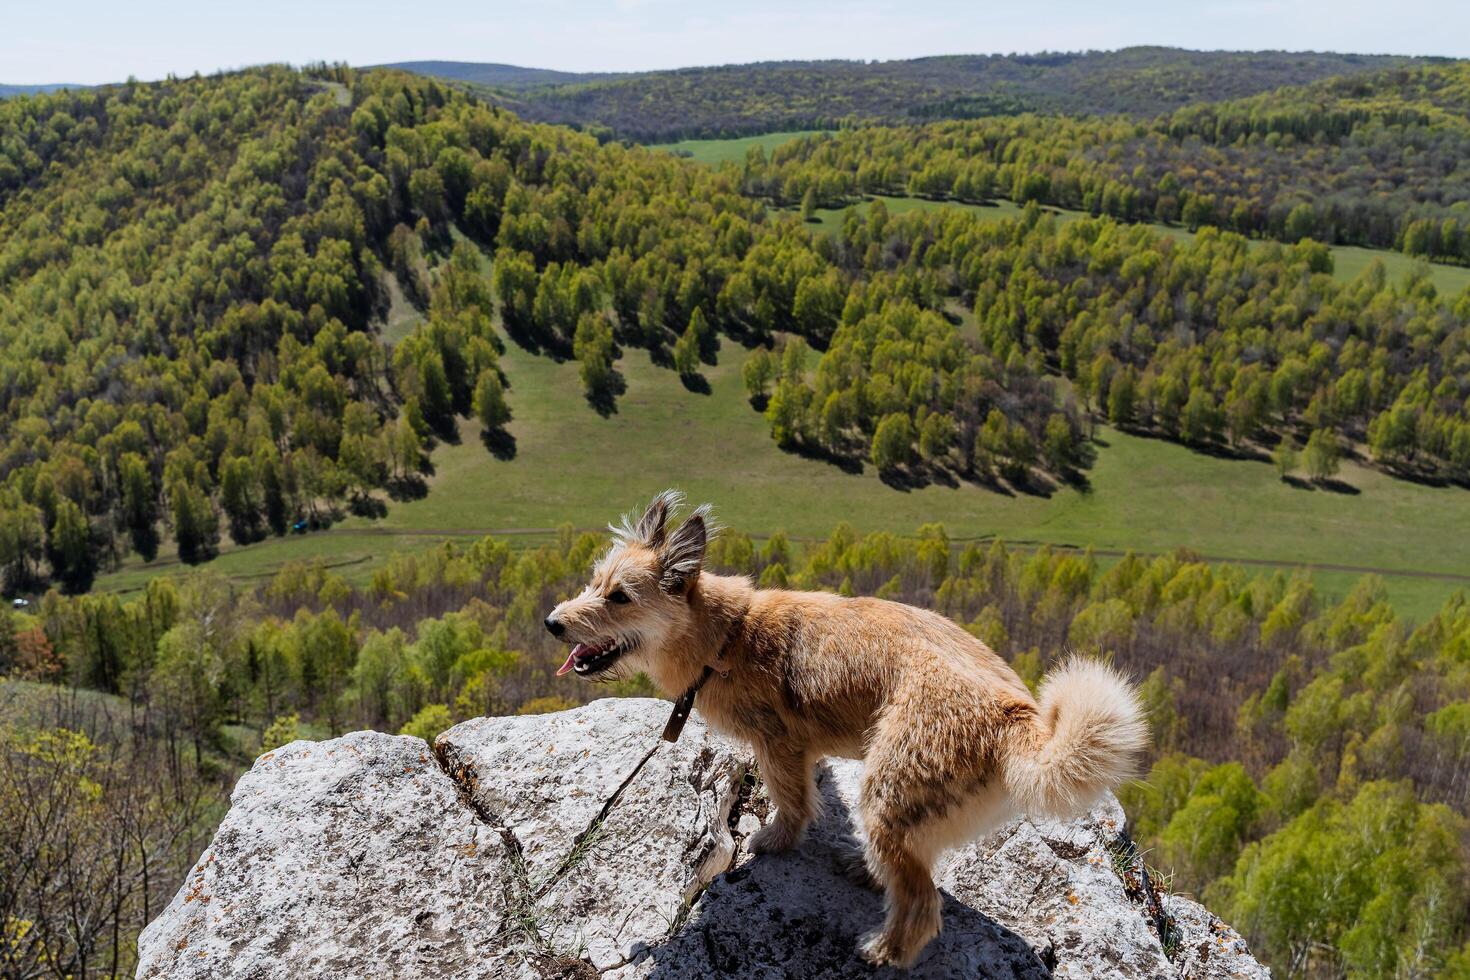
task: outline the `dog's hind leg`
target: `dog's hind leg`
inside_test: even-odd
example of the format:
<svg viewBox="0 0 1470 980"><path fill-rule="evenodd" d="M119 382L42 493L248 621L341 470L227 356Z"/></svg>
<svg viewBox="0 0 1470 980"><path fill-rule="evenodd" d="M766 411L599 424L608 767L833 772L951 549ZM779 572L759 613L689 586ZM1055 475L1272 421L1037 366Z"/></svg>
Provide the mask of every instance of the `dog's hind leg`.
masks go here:
<svg viewBox="0 0 1470 980"><path fill-rule="evenodd" d="M931 877L931 859L917 852L910 839L911 830L887 805L865 793L864 818L869 838L868 857L885 886L885 922L881 929L863 938L860 947L861 955L872 964L907 968L941 928L941 901Z"/></svg>
<svg viewBox="0 0 1470 980"><path fill-rule="evenodd" d="M814 761L811 755L803 749L772 745L758 742L754 747L761 776L776 807L776 815L773 821L749 838L747 845L752 853L773 853L789 850L798 844L807 827L818 811L818 800L813 775Z"/></svg>
<svg viewBox="0 0 1470 980"><path fill-rule="evenodd" d="M866 853L871 873L884 886L886 915L883 928L862 939L860 952L872 964L908 967L941 929L941 900L931 878L931 868L942 847L936 831L959 801L953 787L961 781L963 740L947 737L941 727L914 709L914 700L887 712L876 727L866 756L860 804L867 845Z"/></svg>

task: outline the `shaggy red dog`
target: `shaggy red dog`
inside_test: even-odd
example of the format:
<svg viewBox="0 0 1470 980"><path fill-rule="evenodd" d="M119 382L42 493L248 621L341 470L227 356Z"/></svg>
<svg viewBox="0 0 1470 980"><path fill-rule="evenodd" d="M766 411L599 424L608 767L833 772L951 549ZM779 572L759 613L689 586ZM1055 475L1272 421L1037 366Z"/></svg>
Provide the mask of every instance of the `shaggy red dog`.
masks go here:
<svg viewBox="0 0 1470 980"><path fill-rule="evenodd" d="M699 688L699 710L715 728L751 744L777 810L775 819L748 841L755 853L793 848L816 813L814 765L825 754L861 759L865 762L861 801L867 867L886 892L886 922L862 943L863 956L875 964L909 965L940 929L940 900L931 878L932 863L943 851L989 831L1019 813L1061 817L1075 816L1130 774L1148 739L1136 696L1121 678L1105 665L1075 659L1048 675L1037 699L1004 660L959 626L938 614L895 602L814 592L756 589L748 579L704 572L708 507L700 507L671 532L668 518L682 497L671 490L656 497L639 520L614 527L615 541L581 594L557 606L546 619L547 629L573 646L562 671L593 677L614 669L645 672L672 697Z"/></svg>

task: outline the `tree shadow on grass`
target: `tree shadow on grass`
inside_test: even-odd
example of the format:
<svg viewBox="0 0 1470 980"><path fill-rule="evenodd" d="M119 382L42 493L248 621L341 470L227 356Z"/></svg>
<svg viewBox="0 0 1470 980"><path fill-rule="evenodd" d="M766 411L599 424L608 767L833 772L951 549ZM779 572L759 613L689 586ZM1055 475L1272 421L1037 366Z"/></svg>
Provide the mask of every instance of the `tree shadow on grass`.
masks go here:
<svg viewBox="0 0 1470 980"><path fill-rule="evenodd" d="M1089 476L1085 470L1074 467L1068 467L1060 477L1064 484L1084 495L1090 495L1094 489Z"/></svg>
<svg viewBox="0 0 1470 980"><path fill-rule="evenodd" d="M712 387L702 373L680 374L681 383L689 392L707 395L712 395Z"/></svg>
<svg viewBox="0 0 1470 980"><path fill-rule="evenodd" d="M585 396L588 403L600 417L607 418L617 413L617 399L626 392L627 386L626 380L620 372L612 370L606 383L586 392Z"/></svg>
<svg viewBox="0 0 1470 980"><path fill-rule="evenodd" d="M1330 478L1316 482L1317 486L1328 492L1350 496L1361 495L1360 489L1339 479Z"/></svg>
<svg viewBox="0 0 1470 980"><path fill-rule="evenodd" d="M353 497L349 505L349 510L355 516L375 519L385 517L388 511L387 505L379 498L367 495Z"/></svg>
<svg viewBox="0 0 1470 980"><path fill-rule="evenodd" d="M1058 489L1058 485L1047 478L1028 471L1026 475L1010 482L1015 492L1022 495L1044 499L1050 499Z"/></svg>
<svg viewBox="0 0 1470 980"><path fill-rule="evenodd" d="M854 457L834 453L822 446L797 443L785 449L805 459L827 463L849 474L858 475L862 474L864 470L862 461Z"/></svg>
<svg viewBox="0 0 1470 980"><path fill-rule="evenodd" d="M396 502L402 502L422 499L428 495L427 481L420 474L411 474L389 480L386 486L389 497Z"/></svg>
<svg viewBox="0 0 1470 980"><path fill-rule="evenodd" d="M907 468L891 468L887 469L879 469L878 474L880 481L890 488L905 493L921 488L926 485L928 481Z"/></svg>
<svg viewBox="0 0 1470 980"><path fill-rule="evenodd" d="M481 440L486 449L496 458L503 461L513 460L517 452L517 444L514 436L503 428L499 428L492 430L481 430Z"/></svg>

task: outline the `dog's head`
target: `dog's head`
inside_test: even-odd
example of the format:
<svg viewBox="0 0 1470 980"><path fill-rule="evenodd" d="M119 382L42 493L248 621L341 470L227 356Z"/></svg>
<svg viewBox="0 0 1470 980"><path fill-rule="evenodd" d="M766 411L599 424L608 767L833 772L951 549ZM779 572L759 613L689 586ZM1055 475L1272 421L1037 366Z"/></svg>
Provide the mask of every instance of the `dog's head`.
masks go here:
<svg viewBox="0 0 1470 980"><path fill-rule="evenodd" d="M695 509L676 529L669 531L670 515L684 499L678 491L668 490L656 496L636 522L629 516L611 527L615 540L606 555L595 566L589 583L580 594L556 606L545 619L546 629L572 647L557 676L573 671L584 677L598 677L621 663L625 673L643 669L658 658L666 643L684 633L692 619L687 594L701 572L708 536L708 504Z"/></svg>

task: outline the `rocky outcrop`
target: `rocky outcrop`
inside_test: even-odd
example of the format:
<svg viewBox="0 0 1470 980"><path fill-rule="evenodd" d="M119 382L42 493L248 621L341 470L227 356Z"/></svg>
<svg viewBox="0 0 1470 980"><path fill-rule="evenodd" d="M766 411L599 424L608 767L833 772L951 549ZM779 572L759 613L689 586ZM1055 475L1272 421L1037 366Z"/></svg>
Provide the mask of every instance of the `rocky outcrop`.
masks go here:
<svg viewBox="0 0 1470 980"><path fill-rule="evenodd" d="M676 745L658 741L669 706L660 700L604 700L552 716L476 719L444 732L433 749L414 738L360 732L322 743L297 742L261 757L239 783L217 835L173 900L141 936L139 978L607 977L620 979L713 977L832 978L898 974L868 969L854 954L857 938L881 920L882 897L847 881L837 869L854 823L859 764L834 760L819 773L826 812L797 853L753 858L740 845L770 810L747 752L692 721ZM1193 901L1157 897L1123 841L1123 812L1111 797L1085 818L1065 825L1019 821L948 856L935 871L944 901L944 930L909 973L915 977L1267 977L1235 933Z"/></svg>

